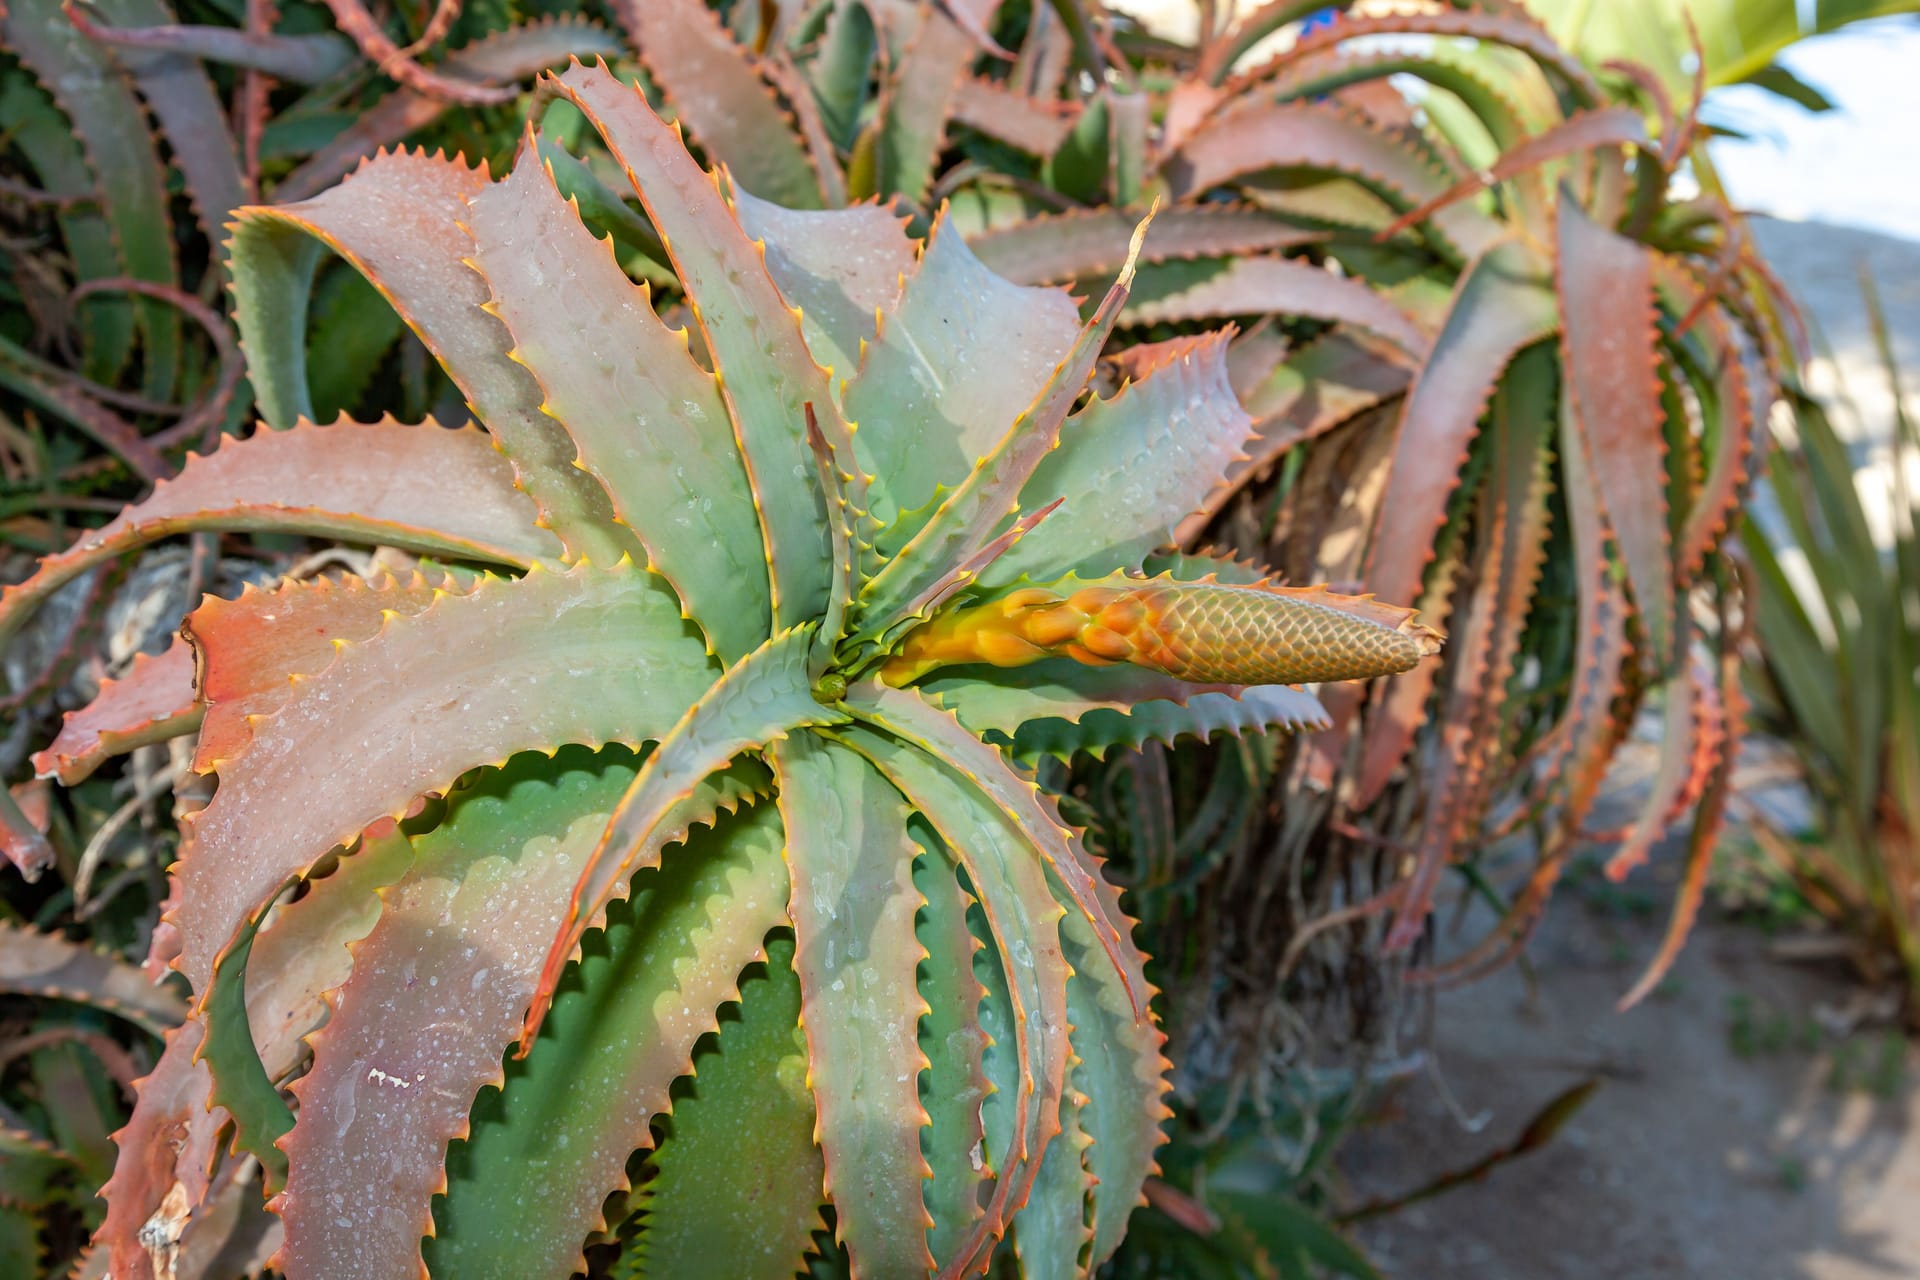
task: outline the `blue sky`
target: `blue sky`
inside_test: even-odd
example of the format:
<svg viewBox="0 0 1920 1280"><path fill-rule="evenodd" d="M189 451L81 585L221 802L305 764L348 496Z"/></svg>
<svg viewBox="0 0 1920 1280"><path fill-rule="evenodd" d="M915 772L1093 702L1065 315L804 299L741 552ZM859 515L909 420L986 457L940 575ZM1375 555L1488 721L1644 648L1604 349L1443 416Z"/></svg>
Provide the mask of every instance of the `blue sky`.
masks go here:
<svg viewBox="0 0 1920 1280"><path fill-rule="evenodd" d="M1920 19L1894 18L1866 23L1795 46L1782 59L1797 75L1823 92L1837 109L1816 115L1758 90L1736 85L1715 92L1710 113L1716 121L1750 134L1745 141L1721 140L1714 145L1714 159L1736 205L1787 219L1842 223L1920 241Z"/></svg>

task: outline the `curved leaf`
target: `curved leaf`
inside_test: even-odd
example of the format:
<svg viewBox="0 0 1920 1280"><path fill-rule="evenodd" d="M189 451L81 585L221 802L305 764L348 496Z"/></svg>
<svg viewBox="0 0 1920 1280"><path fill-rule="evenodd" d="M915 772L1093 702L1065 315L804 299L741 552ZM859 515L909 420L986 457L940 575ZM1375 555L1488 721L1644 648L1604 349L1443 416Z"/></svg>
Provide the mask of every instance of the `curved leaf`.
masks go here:
<svg viewBox="0 0 1920 1280"><path fill-rule="evenodd" d="M839 724L847 715L814 699L808 667L812 627L781 633L728 670L693 702L667 732L650 734L660 742L623 797L577 877L569 910L551 944L521 1039L523 1052L537 1031L564 969L588 931L597 927L610 901L626 893L635 872L657 864L663 846L684 837L684 828L669 821L678 805L706 778L744 751L765 747L801 726Z"/></svg>
<svg viewBox="0 0 1920 1280"><path fill-rule="evenodd" d="M669 1086L692 1068L697 1039L716 1028L718 1006L736 997L740 971L763 955L766 932L785 923L788 889L775 807L763 804L691 835L686 844L637 881L631 902L611 907L607 930L588 939L527 1059L507 1064L502 1092L484 1094L473 1107L471 1134L449 1151L446 1198L435 1210L435 1236L424 1249L431 1273L469 1280L524 1280L529 1276L559 1276L583 1267L580 1242L600 1223L604 1195L625 1185L624 1170L633 1150L651 1145L649 1122L669 1109ZM818 1167L792 1172L802 1187L818 1187Z"/></svg>
<svg viewBox="0 0 1920 1280"><path fill-rule="evenodd" d="M201 710L195 699L193 653L183 640L177 638L161 655L137 654L126 676L105 680L95 698L83 708L65 713L59 733L48 747L33 756L33 766L40 777L56 776L65 786L77 785L108 759L143 746L191 733L200 726Z"/></svg>
<svg viewBox="0 0 1920 1280"><path fill-rule="evenodd" d="M474 262L492 293L491 307L515 340L510 356L534 374L543 394L541 410L559 422L579 448L579 460L605 487L615 512L646 548L652 568L671 583L723 662L734 662L766 640L769 608L759 523L719 386L689 355L685 333L670 329L656 317L646 291L633 285L615 259L610 243L598 243L559 194L534 145L525 145L510 176L472 197L468 224L476 246Z"/></svg>
<svg viewBox="0 0 1920 1280"><path fill-rule="evenodd" d="M714 178L700 169L634 87L620 83L605 67L576 65L549 82L585 113L621 164L665 245L699 324L732 413L735 434L762 520L776 631L816 618L825 610L831 575L825 497L813 481L811 453L805 441L804 406L811 403L836 453L845 446L847 434L829 390L827 376L806 348L797 318L777 290L761 256L726 206Z"/></svg>
<svg viewBox="0 0 1920 1280"><path fill-rule="evenodd" d="M913 880L913 846L906 830L908 808L898 792L862 755L802 733L775 745L773 756L784 823L807 1071L819 1111L818 1140L824 1161L825 1189L836 1209L836 1238L847 1249L856 1275L887 1277L925 1273L933 1264L924 1236L932 1221L922 1203L922 1182L933 1173L921 1153L921 1130L929 1121L920 1101L919 1078L929 1064L916 1039L924 1002L915 981L920 948L914 922L922 900Z"/></svg>
<svg viewBox="0 0 1920 1280"><path fill-rule="evenodd" d="M0 991L79 1002L117 1014L157 1036L177 1026L186 1015L186 1007L172 989L151 984L137 968L113 956L57 935L0 921Z"/></svg>
<svg viewBox="0 0 1920 1280"><path fill-rule="evenodd" d="M1124 265L1138 217L1120 209L1102 208L1043 215L982 230L968 242L982 264L1005 279L1027 285L1095 278L1114 273ZM1140 247L1141 263L1277 252L1320 241L1324 234L1293 227L1267 211L1248 206L1213 203L1158 212Z"/></svg>
<svg viewBox="0 0 1920 1280"><path fill-rule="evenodd" d="M792 1280L823 1221L820 1212L821 1153L814 1140L815 1118L806 1056L795 1022L802 1017L802 984L795 979L793 942L778 935L766 942L764 972L741 979L738 1018L721 1020L717 1042L694 1059L692 1091L674 1105L669 1134L650 1158L656 1174L645 1186L643 1228L635 1245L640 1275L668 1280Z"/></svg>
<svg viewBox="0 0 1920 1280"><path fill-rule="evenodd" d="M279 713L254 723L250 747L222 767L216 798L188 820L189 841L175 870L181 900L169 917L183 939L178 966L203 993L215 960L246 915L287 879L302 874L329 849L381 817L397 817L420 794L445 787L465 769L522 751L574 743L634 745L662 735L713 679L703 645L684 631L677 600L654 578L627 564L614 570L535 571L523 579L487 582L466 595L443 595L416 617L391 619L379 635L343 650L327 669L297 682Z"/></svg>
<svg viewBox="0 0 1920 1280"><path fill-rule="evenodd" d="M913 881L923 903L916 935L924 954L919 990L927 1008L919 1029L921 1050L930 1063L919 1093L928 1118L920 1144L930 1175L922 1194L931 1223L925 1242L933 1257L950 1257L982 1214L979 1190L985 1179L981 1106L989 1089L982 1062L985 1037L978 1014L984 989L974 974L974 956L982 947L967 926L966 916L973 899L959 884L951 857L917 817L908 829L921 850L914 862Z"/></svg>
<svg viewBox="0 0 1920 1280"><path fill-rule="evenodd" d="M792 208L820 208L822 191L792 118L782 109L748 52L725 30L717 13L700 0L622 0L614 6L652 80L673 108L675 116L715 165L723 165L745 185L767 198Z"/></svg>
<svg viewBox="0 0 1920 1280"><path fill-rule="evenodd" d="M262 415L273 426L285 429L312 412L306 369L306 303L320 242L336 251L377 287L448 372L513 464L518 484L536 501L541 523L560 537L570 558L612 563L638 546L616 528L607 496L593 477L573 466L574 446L559 425L539 412L540 394L533 376L507 357L511 339L504 326L484 309L489 296L484 280L464 263L474 249L462 225L468 216L467 200L489 185L486 173L453 160L404 151L377 156L337 187L303 203L243 209L237 217L231 245L235 315Z"/></svg>
<svg viewBox="0 0 1920 1280"><path fill-rule="evenodd" d="M246 439L227 438L213 453L191 459L181 473L95 531L84 532L69 550L44 559L32 577L0 593L0 639L13 634L54 590L91 567L176 533L234 529L297 533L396 546L435 555L525 567L551 555L555 543L535 523L504 462L479 430L342 421L329 428L306 425L284 432L261 431Z"/></svg>
<svg viewBox="0 0 1920 1280"><path fill-rule="evenodd" d="M1203 263L1171 272L1144 269L1120 322L1126 325L1152 325L1201 319L1262 314L1298 317L1343 324L1372 332L1395 344L1416 362L1426 357L1432 339L1408 315L1364 282L1309 263L1271 256L1241 256L1216 265Z"/></svg>

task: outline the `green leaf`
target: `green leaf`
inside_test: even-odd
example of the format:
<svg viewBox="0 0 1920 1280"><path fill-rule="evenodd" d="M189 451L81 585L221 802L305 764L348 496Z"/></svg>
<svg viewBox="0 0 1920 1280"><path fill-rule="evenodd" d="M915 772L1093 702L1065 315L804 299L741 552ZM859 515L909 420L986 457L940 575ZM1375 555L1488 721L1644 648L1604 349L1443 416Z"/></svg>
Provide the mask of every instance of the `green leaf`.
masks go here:
<svg viewBox="0 0 1920 1280"><path fill-rule="evenodd" d="M863 1275L921 1275L933 1266L924 1237L922 1127L928 1122L920 1102L919 1077L927 1064L916 1039L923 1002L915 980L919 953L914 927L921 900L912 875L914 847L906 830L908 808L899 793L862 755L803 733L776 744L773 754L784 822L807 1065L819 1112L819 1140L836 1215L836 1236Z"/></svg>
<svg viewBox="0 0 1920 1280"><path fill-rule="evenodd" d="M695 1042L715 1027L718 1006L735 998L740 971L762 956L766 932L784 923L788 892L777 812L765 804L694 833L655 870L638 879L632 900L611 907L606 930L588 938L526 1060L508 1063L502 1091L483 1094L473 1108L471 1133L448 1154L448 1192L435 1211L436 1234L424 1247L430 1273L476 1280L562 1277L581 1267L580 1242L599 1224L602 1197L619 1186L631 1151L650 1145L649 1122L669 1108L669 1086L691 1068ZM818 1168L793 1172L802 1187L818 1188Z"/></svg>
<svg viewBox="0 0 1920 1280"><path fill-rule="evenodd" d="M1011 1209L1024 1201L1036 1177L1044 1146L1058 1127L1058 1110L1067 1058L1065 996L1067 968L1061 954L1057 923L1063 911L1051 897L1041 859L1011 821L955 771L920 750L856 724L837 734L880 768L935 828L973 884L990 927L1003 972L1007 974L1018 1083L1006 1091L1014 1119L1003 1150L986 1152L998 1176L984 1216L951 1257L935 1259L941 1266L964 1270L1006 1230Z"/></svg>
<svg viewBox="0 0 1920 1280"><path fill-rule="evenodd" d="M876 110L879 191L920 204L925 200L946 136L946 129L960 83L974 61L977 49L972 39L944 11L922 8L914 17L917 27L903 48L897 49ZM908 26L904 20L887 24L889 40L896 38L893 28Z"/></svg>
<svg viewBox="0 0 1920 1280"><path fill-rule="evenodd" d="M163 171L141 107L107 51L82 35L62 10L60 0L18 0L0 13L0 40L48 89L84 148L97 185L101 211L111 231L123 275L159 284L177 285L177 267ZM143 350L142 393L152 399L168 400L175 390L180 354L179 312L160 299L141 297L132 301Z"/></svg>
<svg viewBox="0 0 1920 1280"><path fill-rule="evenodd" d="M817 211L792 210L764 201L736 183L731 194L735 212L746 234L766 245L766 266L784 299L799 309L807 344L815 358L843 381L860 369L862 351L876 338L876 312L891 308L900 295L902 278L913 274L917 260L916 245L905 233L902 218L885 205L869 204L843 210ZM840 12L865 12L857 5L841 7Z"/></svg>
<svg viewBox="0 0 1920 1280"><path fill-rule="evenodd" d="M974 972L975 954L982 946L969 930L966 917L973 898L960 886L950 855L917 816L908 828L922 850L914 861L914 884L923 901L916 937L926 952L918 988L928 1007L919 1027L920 1047L929 1064L920 1084L920 1099L929 1116L921 1135L921 1149L931 1174L922 1192L931 1221L926 1243L934 1257L949 1257L982 1214L979 1189L985 1178L981 1108L988 1089L982 1058L986 1037L980 1024L980 1002L984 991Z"/></svg>
<svg viewBox="0 0 1920 1280"><path fill-rule="evenodd" d="M826 28L816 56L807 71L826 131L838 148L851 151L858 128L860 112L868 96L869 79L878 44L874 21L866 4L857 0L830 5Z"/></svg>
<svg viewBox="0 0 1920 1280"><path fill-rule="evenodd" d="M329 849L382 817L397 816L421 793L445 788L464 770L523 751L572 743L633 745L660 736L706 691L714 675L701 642L686 632L676 599L658 580L629 564L614 570L534 571L523 579L487 581L468 594L443 596L418 615L395 619L365 643L346 645L328 668L299 682L280 713L256 723L250 748L222 767L216 799L190 820L189 842L176 871L180 903L172 918L182 936L181 968L202 992L218 954L248 914L289 878L302 874Z"/></svg>
<svg viewBox="0 0 1920 1280"><path fill-rule="evenodd" d="M550 536L536 524L504 461L477 429L446 430L435 424L359 423L344 421L334 426L259 432L247 439L226 438L213 453L198 458L98 530L87 531L67 551L45 558L28 580L0 591L0 640L13 635L54 591L88 569L170 535L229 529L293 533L396 546L435 555L524 567L546 558L556 549Z"/></svg>
<svg viewBox="0 0 1920 1280"><path fill-rule="evenodd" d="M1091 1175L1084 1161L1090 1141L1081 1125L1082 1109L1087 1100L1077 1089L1077 1062L1070 1061L1060 1108L1060 1131L1047 1146L1031 1196L1014 1218L1013 1237L1023 1280L1076 1280L1092 1270L1081 1262L1093 1237L1087 1219Z"/></svg>
<svg viewBox="0 0 1920 1280"><path fill-rule="evenodd" d="M719 384L691 358L683 332L670 329L655 316L646 291L634 286L614 259L610 245L596 242L558 192L535 147L525 145L510 176L471 198L468 224L476 246L474 261L492 293L491 307L513 336L512 357L534 374L542 393L541 410L561 424L579 448L579 462L605 486L615 512L646 548L651 567L673 586L723 662L735 662L765 641L770 610L759 521Z"/></svg>
<svg viewBox="0 0 1920 1280"><path fill-rule="evenodd" d="M1824 93L1798 76L1783 64L1776 62L1763 67L1746 78L1746 82L1793 102L1811 112L1821 113L1833 110L1835 105Z"/></svg>
<svg viewBox="0 0 1920 1280"><path fill-rule="evenodd" d="M881 478L873 500L873 516L883 526L897 525L902 512L918 512L942 485L956 485L1045 386L1051 373L1072 348L1079 326L1078 311L1065 290L1020 287L996 276L974 256L949 217L936 220L916 269L908 275L897 305L887 312L844 396L847 419L859 425L854 439L862 467ZM991 377L972 363L987 349L997 353ZM906 541L916 526L901 523L893 531L893 545Z"/></svg>
<svg viewBox="0 0 1920 1280"><path fill-rule="evenodd" d="M1065 140L1042 167L1043 182L1080 203L1105 204L1111 164L1111 125L1112 99L1110 93L1102 91L1090 100Z"/></svg>
<svg viewBox="0 0 1920 1280"><path fill-rule="evenodd" d="M1208 1197L1209 1206L1221 1214L1226 1235L1240 1237L1271 1258L1298 1257L1301 1276L1308 1275L1302 1263L1314 1261L1347 1280L1380 1280L1380 1275L1357 1249L1313 1213L1286 1193L1215 1189Z"/></svg>
<svg viewBox="0 0 1920 1280"><path fill-rule="evenodd" d="M371 387L380 366L401 336L404 327L397 313L365 277L343 266L327 273L313 292L311 349L327 352L327 358L309 370L314 420L324 422L351 415Z"/></svg>
<svg viewBox="0 0 1920 1280"><path fill-rule="evenodd" d="M286 1184L289 1157L276 1144L294 1126L293 1114L268 1075L255 1046L247 1016L247 969L255 937L271 903L253 916L218 962L203 1005L206 1030L202 1056L213 1079L212 1104L225 1108L235 1122L234 1147L260 1160L266 1194L275 1196Z"/></svg>
<svg viewBox="0 0 1920 1280"><path fill-rule="evenodd" d="M312 275L322 243L338 252L374 285L437 358L512 462L517 483L533 498L544 524L563 540L568 556L608 566L639 547L615 525L606 494L590 475L573 466L575 447L559 424L539 412L539 386L527 371L508 357L511 339L503 325L484 309L489 297L484 279L466 264L474 245L462 226L469 215L467 200L489 185L485 172L443 157L401 151L381 155L320 196L298 204L248 207L237 218L231 245L235 316L262 415L273 427L286 428L314 413L307 377L307 307Z"/></svg>
<svg viewBox="0 0 1920 1280"><path fill-rule="evenodd" d="M1209 336L1107 400L1096 396L1062 428L1060 446L1041 461L1021 492L1020 506L1031 511L1063 499L1047 518L980 573L980 585L989 590L1008 587L1024 575L1040 581L1074 572L1091 575L1136 568L1147 553L1173 542L1180 519L1200 508L1247 446L1252 425L1229 384L1224 335Z"/></svg>
<svg viewBox="0 0 1920 1280"><path fill-rule="evenodd" d="M704 779L747 750L765 747L803 726L845 722L846 714L815 701L808 665L813 628L803 627L780 634L729 669L659 739L659 743L621 800L576 880L571 908L553 940L526 1025L529 1035L537 1027L570 955L637 871L657 864L663 846L682 838L684 827L670 820L675 810Z"/></svg>
<svg viewBox="0 0 1920 1280"><path fill-rule="evenodd" d="M1220 732L1235 736L1264 731L1303 732L1325 729L1329 724L1326 711L1312 694L1287 685L1261 685L1230 692L1197 692L1182 702L1163 699L1146 700L1126 711L1094 706L1076 720L1049 718L1029 720L1016 731L1009 748L1017 760L1033 761L1049 755L1067 762L1083 751L1099 759L1116 748L1133 749L1155 741L1169 746L1189 737L1205 742Z"/></svg>
<svg viewBox="0 0 1920 1280"><path fill-rule="evenodd" d="M778 631L821 616L832 579L825 498L813 478L811 453L805 441L804 405L811 403L829 441L838 451L847 441L825 374L807 349L797 319L776 288L758 251L725 207L713 177L702 171L633 86L620 83L605 67L575 66L550 83L589 116L632 181L687 293L726 395L747 473L761 515L772 582L773 626Z"/></svg>
<svg viewBox="0 0 1920 1280"><path fill-rule="evenodd" d="M792 1280L820 1225L822 1157L814 1142L815 1115L805 1043L797 1025L802 1013L802 986L793 968L795 943L778 933L767 940L765 962L741 981L738 1017L721 1019L717 1040L694 1058L692 1090L675 1103L666 1135L651 1158L656 1174L645 1187L639 1275L667 1280ZM875 1275L910 1274L879 1270Z"/></svg>

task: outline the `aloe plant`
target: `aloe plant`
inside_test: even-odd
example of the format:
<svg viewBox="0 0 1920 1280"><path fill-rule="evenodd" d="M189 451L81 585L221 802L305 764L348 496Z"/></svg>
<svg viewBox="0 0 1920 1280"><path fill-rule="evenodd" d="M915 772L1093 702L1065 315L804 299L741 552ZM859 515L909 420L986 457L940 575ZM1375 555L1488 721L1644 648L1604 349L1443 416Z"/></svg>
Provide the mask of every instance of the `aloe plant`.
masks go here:
<svg viewBox="0 0 1920 1280"><path fill-rule="evenodd" d="M599 64L544 81L598 130L664 245L695 324L673 330L561 195L534 129L505 179L438 155L386 153L313 201L241 210L230 247L239 327L267 429L204 456L0 598L0 633L85 569L170 533L269 529L378 543L424 557L407 572L284 584L194 610L178 647L107 688L36 761L68 781L129 746L197 730L194 767L219 779L212 801L191 816L149 967L182 972L195 994L123 1130L100 1241L116 1276L148 1275L187 1241L224 1133L260 1164L286 1236L274 1264L290 1277L568 1274L589 1238L623 1235L635 1274L790 1275L817 1244L862 1276L978 1272L1009 1234L1025 1275L1084 1274L1115 1249L1159 1146L1165 1066L1145 968L1115 886L1016 760L1032 731L1100 745L1324 723L1301 683L1411 669L1440 644L1405 608L1272 582L1247 564L1160 553L1243 450L1250 423L1229 389L1223 337L1184 338L1135 355L1136 382L1076 408L1129 291L1126 269L1085 324L1065 290L1017 286L986 271L943 218L919 244L884 207L795 212L702 170L636 89ZM314 264L326 247L364 274L441 362L484 427L311 421L303 325ZM30 871L49 851L15 811L5 853Z"/></svg>

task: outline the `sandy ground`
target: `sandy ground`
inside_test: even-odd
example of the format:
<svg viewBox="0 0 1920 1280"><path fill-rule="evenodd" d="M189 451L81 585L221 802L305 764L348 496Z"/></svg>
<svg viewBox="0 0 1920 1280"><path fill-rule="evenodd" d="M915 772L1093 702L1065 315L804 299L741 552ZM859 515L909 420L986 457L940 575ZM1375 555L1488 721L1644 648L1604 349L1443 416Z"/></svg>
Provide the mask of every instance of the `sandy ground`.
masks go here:
<svg viewBox="0 0 1920 1280"><path fill-rule="evenodd" d="M1357 1135L1342 1158L1347 1204L1401 1195L1514 1140L1547 1101L1585 1078L1601 1080L1600 1090L1551 1145L1498 1167L1486 1179L1363 1226L1360 1240L1396 1280L1920 1280L1920 1048L1874 1017L1862 990L1840 966L1785 959L1793 941L1709 914L1663 989L1643 1007L1619 1016L1613 1006L1655 946L1677 870L1672 850L1620 889L1588 873L1558 895L1530 955L1530 971L1516 968L1437 999L1434 1074L1401 1085L1380 1123ZM1885 484L1890 396L1858 304L1861 267L1876 279L1906 372L1909 411L1920 409L1920 244L1841 228L1760 220L1755 230L1763 249L1805 304L1825 350L1810 379L1822 393L1844 386L1865 412L1837 417L1861 464L1863 489ZM1611 801L1627 807L1652 744L1637 743Z"/></svg>

